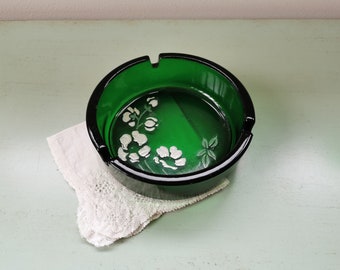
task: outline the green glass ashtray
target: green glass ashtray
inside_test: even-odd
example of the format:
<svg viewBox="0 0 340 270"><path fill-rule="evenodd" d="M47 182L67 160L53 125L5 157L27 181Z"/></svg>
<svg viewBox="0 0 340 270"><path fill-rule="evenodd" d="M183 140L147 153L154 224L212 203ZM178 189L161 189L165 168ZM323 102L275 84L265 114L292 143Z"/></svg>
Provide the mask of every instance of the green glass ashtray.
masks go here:
<svg viewBox="0 0 340 270"><path fill-rule="evenodd" d="M151 63L148 56L137 58L125 63L111 71L96 87L89 101L86 116L87 127L92 142L105 163L109 165L116 179L129 188L144 195L164 199L174 199L193 196L206 191L219 184L229 170L245 152L252 138L251 130L255 122L255 114L250 96L239 80L224 68L208 60L192 55L173 53L160 54L158 63Z"/></svg>

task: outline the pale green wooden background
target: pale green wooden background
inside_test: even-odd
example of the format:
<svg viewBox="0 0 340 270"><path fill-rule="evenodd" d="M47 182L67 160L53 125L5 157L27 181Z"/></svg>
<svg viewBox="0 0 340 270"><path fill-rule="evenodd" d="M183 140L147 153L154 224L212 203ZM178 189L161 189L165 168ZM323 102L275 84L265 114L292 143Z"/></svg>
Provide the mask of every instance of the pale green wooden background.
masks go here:
<svg viewBox="0 0 340 270"><path fill-rule="evenodd" d="M121 21L89 22L0 22L0 269L285 269L340 269L340 146L339 142L340 124L340 21ZM97 82L111 69L132 58L147 54L156 59L159 52L180 52L198 55L219 63L234 73L244 84L253 98L257 116L253 142L231 178L232 184L224 191L196 205L162 217L133 238L122 241L106 249L98 250L81 240L76 225L77 200L74 191L70 189L57 170L48 149L46 137L84 120L87 101Z"/></svg>

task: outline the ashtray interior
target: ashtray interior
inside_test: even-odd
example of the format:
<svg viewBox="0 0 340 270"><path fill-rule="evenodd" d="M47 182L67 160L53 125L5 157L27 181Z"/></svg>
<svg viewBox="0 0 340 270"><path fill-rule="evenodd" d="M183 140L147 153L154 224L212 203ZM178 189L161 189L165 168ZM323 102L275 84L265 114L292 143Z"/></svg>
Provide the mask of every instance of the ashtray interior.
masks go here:
<svg viewBox="0 0 340 270"><path fill-rule="evenodd" d="M158 89L152 89L151 93L140 96L125 106L112 121L108 135L109 148L112 155L116 155L123 161L136 168L155 174L182 174L194 172L218 164L229 151L235 141L228 119L215 108L213 103L208 100L202 95L193 94L183 88L166 87Z"/></svg>
<svg viewBox="0 0 340 270"><path fill-rule="evenodd" d="M107 75L97 87L89 103L87 118L91 118L89 114L95 115L94 121L87 121L91 137L103 159L111 163L126 172L136 172L137 179L139 175L154 177L162 177L176 182L182 176L193 176L217 167L221 167L236 151L247 130L249 135L255 119L253 106L247 92L239 81L231 74L221 67L207 60L192 56L180 54L161 54L158 64L152 64L147 56L138 58L124 64Z"/></svg>

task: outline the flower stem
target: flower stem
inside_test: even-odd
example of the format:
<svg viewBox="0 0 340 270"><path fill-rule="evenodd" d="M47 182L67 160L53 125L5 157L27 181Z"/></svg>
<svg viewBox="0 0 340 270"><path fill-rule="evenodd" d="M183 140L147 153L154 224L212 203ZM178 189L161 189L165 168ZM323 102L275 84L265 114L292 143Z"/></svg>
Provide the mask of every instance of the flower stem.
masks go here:
<svg viewBox="0 0 340 270"><path fill-rule="evenodd" d="M144 123L140 123L140 121L147 111L148 110L144 110L137 119L136 127L137 131Z"/></svg>
<svg viewBox="0 0 340 270"><path fill-rule="evenodd" d="M144 160L144 163L146 166L150 171L150 172L154 173L154 172L147 162L148 161Z"/></svg>

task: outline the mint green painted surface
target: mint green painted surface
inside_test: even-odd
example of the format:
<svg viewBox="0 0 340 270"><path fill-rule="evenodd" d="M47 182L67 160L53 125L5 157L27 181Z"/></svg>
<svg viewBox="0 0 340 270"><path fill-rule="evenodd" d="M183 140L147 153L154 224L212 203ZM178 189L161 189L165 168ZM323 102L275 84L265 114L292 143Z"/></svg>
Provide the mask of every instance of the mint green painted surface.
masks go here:
<svg viewBox="0 0 340 270"><path fill-rule="evenodd" d="M184 21L46 22L0 22L0 29L0 269L50 270L99 269L121 270L134 269L191 270L201 269L302 270L340 270L340 184L339 180L340 148L339 140L340 60L340 21L237 21ZM183 210L162 216L137 236L120 242L109 248L97 250L81 239L76 225L77 198L73 190L69 188L52 160L45 137L85 120L86 103L98 81L112 68L134 57L149 54L155 63L158 52L183 52L201 56L223 65L237 76L249 91L256 107L257 122L254 128L254 139L230 179L232 183L226 190L204 201Z"/></svg>

